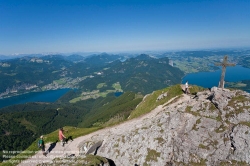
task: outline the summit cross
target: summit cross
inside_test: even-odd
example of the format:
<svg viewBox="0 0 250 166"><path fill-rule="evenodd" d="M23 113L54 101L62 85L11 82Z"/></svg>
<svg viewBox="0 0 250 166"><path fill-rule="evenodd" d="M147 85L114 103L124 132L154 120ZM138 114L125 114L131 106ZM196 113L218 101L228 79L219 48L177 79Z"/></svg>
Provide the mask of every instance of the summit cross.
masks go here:
<svg viewBox="0 0 250 166"><path fill-rule="evenodd" d="M217 63L214 65L218 66L222 66L222 71L220 80L219 84L219 88L222 88L223 90L224 86L224 81L226 69L227 66L234 66L236 65L232 63L228 63L227 59L228 59L227 55L225 55L223 60L222 63Z"/></svg>

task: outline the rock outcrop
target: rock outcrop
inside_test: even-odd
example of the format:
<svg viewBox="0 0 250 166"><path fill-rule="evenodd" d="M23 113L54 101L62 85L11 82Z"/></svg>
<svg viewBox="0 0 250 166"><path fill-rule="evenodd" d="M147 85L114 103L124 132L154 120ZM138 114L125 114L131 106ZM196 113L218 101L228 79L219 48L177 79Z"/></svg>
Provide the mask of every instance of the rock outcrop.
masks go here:
<svg viewBox="0 0 250 166"><path fill-rule="evenodd" d="M90 140L84 140L79 146L84 154L84 146L98 141L103 140L102 146L98 148L95 154L112 160L115 165L154 165L158 166L171 165L191 165L196 164L203 165L239 165L243 164L250 165L250 94L239 90L232 91L225 89L213 88L210 90L199 92L194 96L189 96L184 94L180 97L175 99L156 108L158 111L150 117L134 123L125 128L119 129L111 129L107 132L102 134L92 136Z"/></svg>

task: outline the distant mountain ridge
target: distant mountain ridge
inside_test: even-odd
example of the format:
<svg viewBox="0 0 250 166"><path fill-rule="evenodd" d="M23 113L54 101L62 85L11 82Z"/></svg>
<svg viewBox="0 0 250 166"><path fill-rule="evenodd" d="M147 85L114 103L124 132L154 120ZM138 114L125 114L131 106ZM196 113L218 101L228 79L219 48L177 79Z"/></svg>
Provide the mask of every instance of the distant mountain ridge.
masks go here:
<svg viewBox="0 0 250 166"><path fill-rule="evenodd" d="M114 82L119 82L123 90L126 91L140 92L146 94L151 92L156 89L165 87L180 83L181 79L185 74L177 68L173 67L169 65L169 58L161 58L159 59L153 58L147 55L141 55L134 58L130 58L123 62L119 61L115 61L112 63L106 66L105 70L99 70L104 73L100 76L96 76L93 78L88 78L80 83L80 86L84 89L89 89L90 91L94 89L100 82L104 82L107 86L111 86Z"/></svg>
<svg viewBox="0 0 250 166"><path fill-rule="evenodd" d="M0 78L5 81L0 83L0 93L8 93L12 91L25 91L25 89L20 89L20 87L24 85L37 86L37 88L32 90L39 91L47 87L51 87L54 82L61 79L74 79L78 78L89 77L82 81L71 84L71 88L84 88L91 91L95 90L99 83L106 83L106 88L111 88L114 83L119 82L124 90L145 93L151 92L155 89L161 88L167 85L172 85L181 82L181 79L185 74L178 69L170 66L167 58L156 59L144 54L133 58L129 58L125 61L121 62L126 57L117 55L109 55L104 53L99 55L82 58L78 55L74 55L67 57L60 55L48 55L40 57L24 57L16 59L12 59L0 64ZM95 74L100 72L104 74L98 76ZM152 83L153 79L156 83ZM53 85L55 89L57 87ZM70 87L68 85L64 87Z"/></svg>
<svg viewBox="0 0 250 166"><path fill-rule="evenodd" d="M103 53L101 54L88 56L84 61L86 63L92 66L104 66L108 64L108 63L112 63L114 61L124 58L124 56L116 55L110 55L106 53Z"/></svg>

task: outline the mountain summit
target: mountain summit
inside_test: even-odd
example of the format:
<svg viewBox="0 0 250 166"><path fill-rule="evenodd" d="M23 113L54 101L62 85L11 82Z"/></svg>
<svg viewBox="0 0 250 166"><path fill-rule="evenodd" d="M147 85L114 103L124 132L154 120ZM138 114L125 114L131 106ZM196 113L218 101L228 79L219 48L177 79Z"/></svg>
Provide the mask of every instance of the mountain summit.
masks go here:
<svg viewBox="0 0 250 166"><path fill-rule="evenodd" d="M116 126L104 129L76 139L65 147L64 151L78 152L70 155L78 156L85 159L86 150L95 143L102 141L102 144L93 154L106 158L108 162L104 165L153 165L157 166L174 165L248 165L250 162L250 125L249 121L250 117L250 94L243 91L223 89L214 87L210 90L206 90L198 92L192 95L181 94L164 103L159 105L149 113L125 122ZM147 102L149 98L153 99L155 103L159 103L169 95L168 89L161 91L161 94L156 96L156 92L146 96L140 104ZM67 160L76 162L78 157L73 157ZM59 150L56 145L55 150ZM53 162L61 160L58 159Z"/></svg>

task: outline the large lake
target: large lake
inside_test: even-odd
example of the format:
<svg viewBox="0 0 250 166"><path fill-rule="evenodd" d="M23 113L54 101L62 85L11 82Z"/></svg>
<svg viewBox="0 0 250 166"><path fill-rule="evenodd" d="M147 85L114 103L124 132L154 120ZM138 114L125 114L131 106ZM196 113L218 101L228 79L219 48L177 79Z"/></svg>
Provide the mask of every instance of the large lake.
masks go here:
<svg viewBox="0 0 250 166"><path fill-rule="evenodd" d="M210 88L214 86L218 86L221 74L221 69L213 72L202 72L187 74L182 80L183 85L187 80L189 84L192 84L200 86L207 88ZM250 70L249 68L245 68L237 65L237 66L232 67L228 67L226 68L225 81L228 82L236 82L244 80L250 80Z"/></svg>
<svg viewBox="0 0 250 166"><path fill-rule="evenodd" d="M21 104L29 102L54 102L57 100L71 89L59 89L57 90L53 90L38 92L34 92L21 95L8 98L0 99L0 108L7 106L13 105L16 104Z"/></svg>

